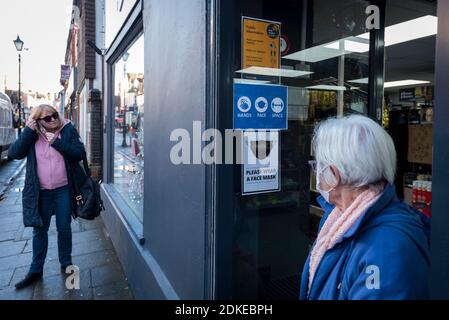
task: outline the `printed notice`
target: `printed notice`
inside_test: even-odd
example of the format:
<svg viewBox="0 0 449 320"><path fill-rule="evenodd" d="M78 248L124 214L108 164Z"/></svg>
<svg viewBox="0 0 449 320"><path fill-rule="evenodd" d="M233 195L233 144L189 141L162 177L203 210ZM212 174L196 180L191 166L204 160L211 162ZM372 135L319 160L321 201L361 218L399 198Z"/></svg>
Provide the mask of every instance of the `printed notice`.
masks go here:
<svg viewBox="0 0 449 320"><path fill-rule="evenodd" d="M262 67L280 69L281 23L277 22L246 17L242 17L242 65L243 69L255 66L256 67Z"/></svg>
<svg viewBox="0 0 449 320"><path fill-rule="evenodd" d="M274 192L280 191L279 162L279 131L266 131L262 132L250 131L245 131L243 138L243 151L244 161L242 179L242 195L247 195Z"/></svg>
<svg viewBox="0 0 449 320"><path fill-rule="evenodd" d="M234 86L234 95L233 118L234 116L233 128L237 130L288 130L288 86L270 85L242 84L236 83Z"/></svg>

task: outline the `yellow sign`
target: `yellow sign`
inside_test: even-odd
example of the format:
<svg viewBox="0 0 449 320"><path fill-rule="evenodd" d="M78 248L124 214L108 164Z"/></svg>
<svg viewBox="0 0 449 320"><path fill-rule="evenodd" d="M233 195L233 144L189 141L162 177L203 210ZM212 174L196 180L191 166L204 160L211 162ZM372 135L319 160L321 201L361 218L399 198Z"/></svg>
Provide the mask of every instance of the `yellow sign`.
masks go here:
<svg viewBox="0 0 449 320"><path fill-rule="evenodd" d="M280 49L281 27L281 23L277 22L257 19L253 18L243 17L242 26L242 68L245 69L253 66L280 69Z"/></svg>

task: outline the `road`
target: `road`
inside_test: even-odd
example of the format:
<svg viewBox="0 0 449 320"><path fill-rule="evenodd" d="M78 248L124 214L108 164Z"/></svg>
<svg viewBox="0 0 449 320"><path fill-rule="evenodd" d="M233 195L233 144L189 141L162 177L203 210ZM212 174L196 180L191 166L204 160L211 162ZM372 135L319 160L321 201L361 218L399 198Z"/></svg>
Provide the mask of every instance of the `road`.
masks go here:
<svg viewBox="0 0 449 320"><path fill-rule="evenodd" d="M9 184L13 175L18 174L20 169L24 164L24 160L15 160L9 161L3 160L5 161L1 161L0 166L0 200L8 186L8 182Z"/></svg>

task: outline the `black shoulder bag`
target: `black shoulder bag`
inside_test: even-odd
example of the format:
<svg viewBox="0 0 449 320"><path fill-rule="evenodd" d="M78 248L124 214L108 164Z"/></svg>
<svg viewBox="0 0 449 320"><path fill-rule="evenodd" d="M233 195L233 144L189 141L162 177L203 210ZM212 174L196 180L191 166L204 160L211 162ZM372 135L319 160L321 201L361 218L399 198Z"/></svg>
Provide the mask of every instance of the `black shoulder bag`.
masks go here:
<svg viewBox="0 0 449 320"><path fill-rule="evenodd" d="M83 165L85 176L82 180L74 178L72 181L74 189L74 202L75 206L74 211L75 216L84 219L89 220L93 220L100 215L101 211L105 209L104 208L100 193L100 188L99 184L92 179L91 174L87 161L86 154L84 154L82 162L83 162ZM79 166L78 162L76 165Z"/></svg>

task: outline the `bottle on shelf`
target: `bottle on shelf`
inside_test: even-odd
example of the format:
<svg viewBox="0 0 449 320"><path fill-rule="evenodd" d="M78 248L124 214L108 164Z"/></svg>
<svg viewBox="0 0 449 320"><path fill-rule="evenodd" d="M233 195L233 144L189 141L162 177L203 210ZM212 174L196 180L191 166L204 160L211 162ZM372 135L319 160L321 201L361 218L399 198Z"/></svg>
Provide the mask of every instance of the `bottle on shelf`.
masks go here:
<svg viewBox="0 0 449 320"><path fill-rule="evenodd" d="M422 201L423 197L423 188L424 186L422 181L420 179L418 182L418 193L417 202L420 203L424 201Z"/></svg>
<svg viewBox="0 0 449 320"><path fill-rule="evenodd" d="M431 205L432 201L432 182L430 182L432 181L428 182L427 188L427 192L426 205L429 206Z"/></svg>
<svg viewBox="0 0 449 320"><path fill-rule="evenodd" d="M412 194L412 203L416 203L418 199L418 181L413 181Z"/></svg>
<svg viewBox="0 0 449 320"><path fill-rule="evenodd" d="M422 203L426 203L428 198L428 189L427 191L428 186L428 182L426 181L424 181L423 184L423 192Z"/></svg>

